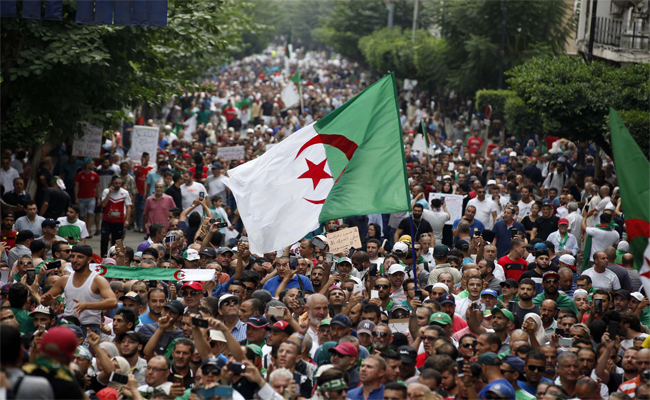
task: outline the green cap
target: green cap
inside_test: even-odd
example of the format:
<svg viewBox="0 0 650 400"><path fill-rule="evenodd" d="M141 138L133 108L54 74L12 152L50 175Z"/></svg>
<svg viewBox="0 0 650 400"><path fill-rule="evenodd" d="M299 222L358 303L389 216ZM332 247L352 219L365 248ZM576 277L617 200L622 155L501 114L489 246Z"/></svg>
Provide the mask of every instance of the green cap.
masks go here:
<svg viewBox="0 0 650 400"><path fill-rule="evenodd" d="M514 322L514 315L510 311L506 309L503 309L496 307L491 310L493 316L495 312L499 312L503 314L509 321Z"/></svg>
<svg viewBox="0 0 650 400"><path fill-rule="evenodd" d="M253 344L248 344L246 347L251 349L257 355L261 357L263 357L263 353L261 347L257 345Z"/></svg>
<svg viewBox="0 0 650 400"><path fill-rule="evenodd" d="M436 323L444 325L451 325L452 321L451 317L447 314L442 312L438 312L431 315L429 323Z"/></svg>
<svg viewBox="0 0 650 400"><path fill-rule="evenodd" d="M319 326L329 326L331 323L331 319L329 318L327 318L322 320Z"/></svg>
<svg viewBox="0 0 650 400"><path fill-rule="evenodd" d="M501 360L496 353L492 352L487 352L478 357L477 363L480 365L495 366L501 365Z"/></svg>
<svg viewBox="0 0 650 400"><path fill-rule="evenodd" d="M437 244L434 248L433 254L436 256L443 257L448 255L449 249L446 245L442 244Z"/></svg>

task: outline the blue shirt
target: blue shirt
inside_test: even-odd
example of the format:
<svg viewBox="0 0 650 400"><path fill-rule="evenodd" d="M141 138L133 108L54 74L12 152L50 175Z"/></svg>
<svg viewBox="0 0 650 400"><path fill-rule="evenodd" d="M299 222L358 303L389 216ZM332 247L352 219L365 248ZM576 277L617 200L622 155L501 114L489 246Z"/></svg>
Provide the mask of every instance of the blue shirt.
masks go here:
<svg viewBox="0 0 650 400"><path fill-rule="evenodd" d="M475 218L473 223L470 226L470 235L471 237L473 233L476 229L482 233L483 232L485 228L483 223L477 219ZM453 224L452 229L457 229L458 225L461 220L462 219L456 219ZM454 238L454 243L459 239L455 238Z"/></svg>
<svg viewBox="0 0 650 400"><path fill-rule="evenodd" d="M363 398L363 385L351 390L347 391L347 398L351 400L379 400L383 400L383 396L385 387L382 383L380 387L372 391L367 399Z"/></svg>
<svg viewBox="0 0 650 400"><path fill-rule="evenodd" d="M537 386L533 386L525 382L518 380L517 383L518 387L534 395L537 391ZM542 376L540 383L544 382L549 383L553 383L553 381L547 378L543 377Z"/></svg>
<svg viewBox="0 0 650 400"><path fill-rule="evenodd" d="M308 290L313 292L313 287L309 279L305 276L296 274L287 284L286 289L297 288L304 290ZM263 287L264 290L268 290L274 297L277 289L282 281L283 280L279 276L275 276L265 283ZM302 284L302 289L298 281L299 278Z"/></svg>
<svg viewBox="0 0 650 400"><path fill-rule="evenodd" d="M148 313L144 313L146 314L143 314L138 317L140 321L143 325L148 324L152 324L156 322L157 321L152 320L148 315Z"/></svg>
<svg viewBox="0 0 650 400"><path fill-rule="evenodd" d="M525 234L526 228L519 222L515 221L510 229L504 221L497 221L492 229L496 236L497 242L496 246L497 248L497 259L509 253L510 249L510 245L512 237L511 228L513 228Z"/></svg>
<svg viewBox="0 0 650 400"><path fill-rule="evenodd" d="M212 296L216 298L217 298L226 293L227 293L228 289L230 285L233 281L234 280L234 276L233 276L226 282L221 284L215 285L217 286L213 289Z"/></svg>

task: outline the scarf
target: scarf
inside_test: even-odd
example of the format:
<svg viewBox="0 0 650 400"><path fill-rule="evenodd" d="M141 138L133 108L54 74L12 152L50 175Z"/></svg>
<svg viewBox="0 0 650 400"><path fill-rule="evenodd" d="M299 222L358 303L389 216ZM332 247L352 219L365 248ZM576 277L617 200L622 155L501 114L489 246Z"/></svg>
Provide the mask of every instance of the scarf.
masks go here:
<svg viewBox="0 0 650 400"><path fill-rule="evenodd" d="M583 260L582 271L588 269L589 264L589 260L592 254L592 237L588 234L585 241L585 245L583 254L584 254ZM611 231L615 229L618 225L612 221L609 225L604 223L597 226L594 228L606 231Z"/></svg>

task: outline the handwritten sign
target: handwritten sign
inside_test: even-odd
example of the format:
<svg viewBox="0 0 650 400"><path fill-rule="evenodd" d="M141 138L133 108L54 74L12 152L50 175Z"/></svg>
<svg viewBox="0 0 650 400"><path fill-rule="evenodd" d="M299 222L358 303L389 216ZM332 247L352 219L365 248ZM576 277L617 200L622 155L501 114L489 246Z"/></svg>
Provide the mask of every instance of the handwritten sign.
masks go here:
<svg viewBox="0 0 650 400"><path fill-rule="evenodd" d="M157 127L141 126L137 125L133 127L132 138L132 144L128 154L129 157L134 160L140 160L144 151L155 157L158 149L159 135L159 128Z"/></svg>
<svg viewBox="0 0 650 400"><path fill-rule="evenodd" d="M358 229L358 227L353 227L340 230L326 235L327 236L330 252L334 254L347 254L350 248L358 249L362 246Z"/></svg>
<svg viewBox="0 0 650 400"><path fill-rule="evenodd" d="M94 158L99 157L101 149L102 133L102 128L94 126L86 122L79 122L83 127L84 135L74 139L72 155L85 158L87 157Z"/></svg>
<svg viewBox="0 0 650 400"><path fill-rule="evenodd" d="M411 342L411 337L409 329L409 318L404 318L402 319L391 319L387 322L389 327L393 333L398 332L403 334L407 336L407 337Z"/></svg>
<svg viewBox="0 0 650 400"><path fill-rule="evenodd" d="M222 147L218 148L217 155L218 158L222 158L226 160L238 160L244 158L245 151L244 146L233 146L231 147Z"/></svg>
<svg viewBox="0 0 650 400"><path fill-rule="evenodd" d="M446 207L450 214L451 219L444 224L446 225L453 225L454 221L462 217L463 195L458 195L439 193L430 193L429 198L429 203L435 198L444 198L444 202L446 205Z"/></svg>

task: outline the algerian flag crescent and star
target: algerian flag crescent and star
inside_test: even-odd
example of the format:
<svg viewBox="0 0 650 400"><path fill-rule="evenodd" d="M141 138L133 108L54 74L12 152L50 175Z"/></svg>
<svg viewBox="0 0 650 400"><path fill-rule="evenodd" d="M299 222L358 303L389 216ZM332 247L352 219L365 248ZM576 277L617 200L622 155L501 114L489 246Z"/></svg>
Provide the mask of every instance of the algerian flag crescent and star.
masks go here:
<svg viewBox="0 0 650 400"><path fill-rule="evenodd" d="M257 159L230 170L226 182L236 199L239 212L247 231L252 254L262 254L278 250L294 243L318 227L319 223L349 216L410 211L410 201L394 76L390 74L378 81L322 119L297 131Z"/></svg>
<svg viewBox="0 0 650 400"><path fill-rule="evenodd" d="M650 163L629 132L614 109L610 107L610 128L612 147L616 172L621 194L622 206L625 217L625 225L631 252L634 256L635 268L639 271L641 279L645 288L646 294L650 294Z"/></svg>

